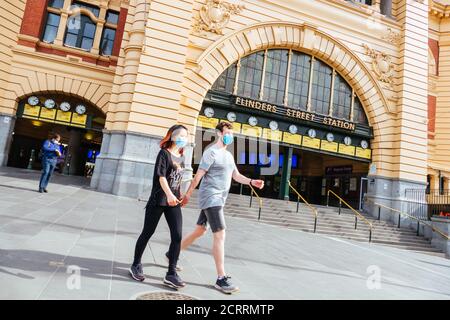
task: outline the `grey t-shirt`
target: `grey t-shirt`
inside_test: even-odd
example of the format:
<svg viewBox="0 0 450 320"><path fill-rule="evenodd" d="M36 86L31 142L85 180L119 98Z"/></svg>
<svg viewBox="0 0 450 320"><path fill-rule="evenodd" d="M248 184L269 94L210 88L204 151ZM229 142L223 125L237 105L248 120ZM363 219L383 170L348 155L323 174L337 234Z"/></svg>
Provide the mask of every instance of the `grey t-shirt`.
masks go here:
<svg viewBox="0 0 450 320"><path fill-rule="evenodd" d="M200 209L204 209L217 206L224 206L231 184L232 175L236 167L234 159L231 153L224 148L220 148L215 144L205 150L198 168L207 171L202 180L199 190L199 203Z"/></svg>

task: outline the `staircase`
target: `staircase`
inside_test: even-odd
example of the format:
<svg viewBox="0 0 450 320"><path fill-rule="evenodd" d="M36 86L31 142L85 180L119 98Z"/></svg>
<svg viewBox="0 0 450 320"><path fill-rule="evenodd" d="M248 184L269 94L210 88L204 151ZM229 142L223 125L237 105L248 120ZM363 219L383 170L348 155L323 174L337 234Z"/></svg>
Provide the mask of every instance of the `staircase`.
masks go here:
<svg viewBox="0 0 450 320"><path fill-rule="evenodd" d="M364 217L372 223L372 243L373 243L445 257L445 254L437 248L432 247L430 241L421 236L417 236L414 230L403 228L398 228L391 223L384 221L379 221L371 216L360 212ZM317 233L341 238L364 242L369 242L369 226L359 218L357 224L357 228L355 231L355 215L351 210L342 208L339 216L337 207L315 206L318 211ZM301 203L299 207L299 212L296 212L296 202L291 202L275 199L264 198L260 222L281 227L308 232L313 232L314 228L314 217L310 209L305 205ZM229 194L225 208L225 215L233 217L244 218L251 221L258 221L258 214L259 208L257 199L253 198L252 207L249 207L250 197L245 195ZM196 190L193 194L187 208L198 209L197 201L198 191Z"/></svg>

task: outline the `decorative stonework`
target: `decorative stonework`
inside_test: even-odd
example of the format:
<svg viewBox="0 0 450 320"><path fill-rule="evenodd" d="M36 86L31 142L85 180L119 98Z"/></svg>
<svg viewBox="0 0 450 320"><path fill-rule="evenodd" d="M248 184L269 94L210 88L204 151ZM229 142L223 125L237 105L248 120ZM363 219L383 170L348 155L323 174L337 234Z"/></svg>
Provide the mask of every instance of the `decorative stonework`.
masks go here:
<svg viewBox="0 0 450 320"><path fill-rule="evenodd" d="M199 16L196 20L194 27L194 31L202 33L201 32L205 31L223 35L223 30L229 22L231 15L235 14L239 14L246 7L243 5L232 4L222 1L224 0L207 0L205 5L200 9Z"/></svg>
<svg viewBox="0 0 450 320"><path fill-rule="evenodd" d="M391 57L385 53L369 48L369 46L365 44L362 44L366 50L366 54L372 58L372 68L377 77L379 81L386 83L390 86L393 86L394 82L393 77L394 79L394 66L391 61Z"/></svg>
<svg viewBox="0 0 450 320"><path fill-rule="evenodd" d="M399 45L401 41L401 34L393 31L391 28L388 28L388 31L386 35L382 36L382 40L383 39L395 45Z"/></svg>

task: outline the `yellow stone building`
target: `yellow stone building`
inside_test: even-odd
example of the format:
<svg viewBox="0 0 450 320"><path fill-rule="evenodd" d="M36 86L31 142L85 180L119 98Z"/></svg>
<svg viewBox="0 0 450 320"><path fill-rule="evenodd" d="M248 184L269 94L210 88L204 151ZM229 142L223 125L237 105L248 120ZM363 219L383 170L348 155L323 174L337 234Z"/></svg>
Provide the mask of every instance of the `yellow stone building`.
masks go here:
<svg viewBox="0 0 450 320"><path fill-rule="evenodd" d="M195 148L205 148L204 138L221 118L234 122L236 134L244 140L244 152L234 152L242 172L254 176L261 175L260 154L274 160L267 150L248 151L253 140L266 141L280 149L279 171L265 177L268 182L264 196L288 197L289 193L288 180L313 203L323 203L326 190L331 188L358 206L362 195L396 207L398 201L406 198L406 189L448 189L450 178L450 0L209 0L4 0L0 6L0 162L4 165L39 169L37 157L40 144L50 131L60 132L67 147L61 171L71 174L92 174L90 167L95 162L91 186L101 191L139 198L148 192L159 140L172 124L181 123L188 127L196 146L188 149L187 166L196 170Z"/></svg>

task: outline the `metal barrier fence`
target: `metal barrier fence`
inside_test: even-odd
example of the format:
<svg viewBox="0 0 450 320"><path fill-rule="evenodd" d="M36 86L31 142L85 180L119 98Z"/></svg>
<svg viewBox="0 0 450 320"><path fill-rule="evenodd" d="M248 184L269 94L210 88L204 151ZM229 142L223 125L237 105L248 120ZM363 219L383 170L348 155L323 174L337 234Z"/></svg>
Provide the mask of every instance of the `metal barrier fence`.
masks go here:
<svg viewBox="0 0 450 320"><path fill-rule="evenodd" d="M405 198L408 200L405 202L406 208L406 212L419 219L424 220L430 220L432 215L445 216L450 216L450 190L436 190L414 189L405 189Z"/></svg>

